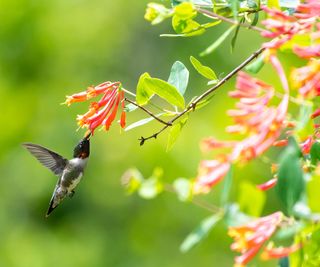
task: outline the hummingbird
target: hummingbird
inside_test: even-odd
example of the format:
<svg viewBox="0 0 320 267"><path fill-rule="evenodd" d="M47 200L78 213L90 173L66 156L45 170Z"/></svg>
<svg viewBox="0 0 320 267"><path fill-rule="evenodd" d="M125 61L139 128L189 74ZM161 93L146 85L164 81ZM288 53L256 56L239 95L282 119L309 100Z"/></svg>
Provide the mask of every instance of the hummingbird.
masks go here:
<svg viewBox="0 0 320 267"><path fill-rule="evenodd" d="M44 166L51 170L54 174L58 176L59 178L52 195L46 215L47 218L53 210L64 200L66 196L72 197L75 193L75 189L82 177L87 164L88 159L90 152L90 141L89 139L91 134L90 133L81 140L74 149L73 158L69 160L63 157L57 153L39 145L30 143L23 143L22 145Z"/></svg>

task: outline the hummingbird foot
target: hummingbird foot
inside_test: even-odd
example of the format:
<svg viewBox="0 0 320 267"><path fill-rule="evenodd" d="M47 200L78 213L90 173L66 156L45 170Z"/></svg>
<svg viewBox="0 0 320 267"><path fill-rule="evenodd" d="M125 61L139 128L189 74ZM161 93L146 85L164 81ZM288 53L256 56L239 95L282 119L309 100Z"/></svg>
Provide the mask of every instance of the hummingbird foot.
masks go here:
<svg viewBox="0 0 320 267"><path fill-rule="evenodd" d="M71 198L74 196L75 192L73 189L69 194L68 192L68 196Z"/></svg>

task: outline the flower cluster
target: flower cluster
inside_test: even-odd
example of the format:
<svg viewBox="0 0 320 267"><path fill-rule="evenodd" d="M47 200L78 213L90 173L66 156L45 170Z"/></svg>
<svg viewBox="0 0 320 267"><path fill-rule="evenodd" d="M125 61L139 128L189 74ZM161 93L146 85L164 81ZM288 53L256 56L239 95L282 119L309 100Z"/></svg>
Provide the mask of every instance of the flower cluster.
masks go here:
<svg viewBox="0 0 320 267"><path fill-rule="evenodd" d="M226 128L227 133L233 133L245 135L243 139L239 141L219 141L213 138L209 138L205 139L202 145L204 149L209 150L220 148L230 149L230 152L219 159L202 161L200 164L198 177L196 179L194 190L195 193L207 192L209 188L222 179L228 171L231 163L236 162L246 162L259 156L272 146L280 135L282 130L285 126L284 122L286 117L289 97L289 95L285 94L278 106L270 106L270 101L274 95L274 88L271 86L257 79L253 78L244 72L239 72L236 85L237 90L230 92L229 96L237 99L236 108L228 111L228 115L233 118L235 124Z"/></svg>
<svg viewBox="0 0 320 267"><path fill-rule="evenodd" d="M234 240L234 242L231 246L231 249L242 254L243 255L235 257L235 266L240 267L245 266L259 251L264 245L271 237L279 227L284 217L281 212L277 212L268 216L262 217L245 225L236 227L230 227L228 233ZM282 247L278 248L274 248L272 243L269 243L263 250L261 257L263 259L279 258L284 257L300 248L299 246L295 245L288 247L284 248Z"/></svg>
<svg viewBox="0 0 320 267"><path fill-rule="evenodd" d="M319 33L312 33L313 29L317 22L320 14L319 9L315 7L319 4L312 0L308 0L307 3L300 5L297 9L297 14L289 15L277 9L271 9L267 7L261 7L270 17L261 23L267 28L263 33L262 31L262 36L268 38L272 38L273 40L262 45L266 48L276 49L286 44L295 37L299 35L299 36L306 37L306 34L311 34L312 39L319 38ZM316 54L319 53L319 46L307 47L301 47L294 44L294 50L299 56L304 57L313 50ZM317 24L318 29L320 24Z"/></svg>
<svg viewBox="0 0 320 267"><path fill-rule="evenodd" d="M292 70L291 77L292 84L294 87L299 89L299 94L304 98L313 98L320 95L320 60L312 59L311 59L306 66Z"/></svg>
<svg viewBox="0 0 320 267"><path fill-rule="evenodd" d="M115 119L119 107L122 109L120 121L120 126L124 129L126 122L126 114L124 111L124 92L121 88L121 84L118 82L105 82L96 86L87 87L87 90L67 97L65 102L69 107L72 103L79 102L83 102L97 96L102 95L102 96L98 102L91 102L88 112L82 115L78 115L77 120L80 127L87 127L93 135L95 129L100 126L103 126L105 130L109 130L112 123Z"/></svg>

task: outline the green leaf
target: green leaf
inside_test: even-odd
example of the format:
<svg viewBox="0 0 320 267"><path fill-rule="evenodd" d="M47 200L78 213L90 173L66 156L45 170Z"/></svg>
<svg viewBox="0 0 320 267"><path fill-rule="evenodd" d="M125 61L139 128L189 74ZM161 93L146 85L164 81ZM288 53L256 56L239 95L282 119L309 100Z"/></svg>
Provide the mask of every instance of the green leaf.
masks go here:
<svg viewBox="0 0 320 267"><path fill-rule="evenodd" d="M214 96L215 95L212 95L204 99L197 103L194 110L196 110L200 109L204 107L208 104L209 104L211 100ZM197 97L196 95L195 98L194 96L188 104L188 107Z"/></svg>
<svg viewBox="0 0 320 267"><path fill-rule="evenodd" d="M289 261L288 257L282 257L284 258L280 258L279 263L279 267L290 267Z"/></svg>
<svg viewBox="0 0 320 267"><path fill-rule="evenodd" d="M124 111L128 113L133 111L137 109L139 107L131 103L130 103L128 104L124 107Z"/></svg>
<svg viewBox="0 0 320 267"><path fill-rule="evenodd" d="M281 7L285 8L289 8L296 9L299 4L300 6L300 0L280 0L279 3Z"/></svg>
<svg viewBox="0 0 320 267"><path fill-rule="evenodd" d="M265 203L266 199L265 192L264 192L260 190L255 186L247 182L242 182L240 185L239 195L238 202L240 206L240 210L245 213L252 216L259 217L261 213Z"/></svg>
<svg viewBox="0 0 320 267"><path fill-rule="evenodd" d="M221 206L225 207L224 206L228 203L229 196L231 189L233 178L233 167L231 164L231 166L225 178L224 177L223 187L221 195Z"/></svg>
<svg viewBox="0 0 320 267"><path fill-rule="evenodd" d="M284 228L280 228L276 233L275 235L275 239L280 241L283 240L291 239L305 227L305 224L302 222L296 222L292 225L290 225Z"/></svg>
<svg viewBox="0 0 320 267"><path fill-rule="evenodd" d="M283 204L286 210L287 214L292 215L294 204L299 201L305 188L305 184L302 170L300 164L299 156L301 152L296 142L291 139L288 146L285 149L280 156L280 164L278 174L278 181L276 187L277 192L279 197Z"/></svg>
<svg viewBox="0 0 320 267"><path fill-rule="evenodd" d="M180 250L182 252L186 252L205 238L215 225L222 219L222 214L218 213L204 219L198 227L186 237L182 244L181 243Z"/></svg>
<svg viewBox="0 0 320 267"><path fill-rule="evenodd" d="M226 209L225 220L228 226L237 226L245 224L252 220L252 217L249 216L240 211L239 205L235 203L232 203L232 204L226 207Z"/></svg>
<svg viewBox="0 0 320 267"><path fill-rule="evenodd" d="M147 117L149 118L142 119L138 121L131 124L125 128L125 131L128 131L140 126L144 125L152 121L153 120L155 119L152 117Z"/></svg>
<svg viewBox="0 0 320 267"><path fill-rule="evenodd" d="M308 205L310 208L312 212L320 212L319 198L320 194L320 176L319 176L316 174L314 174L311 178L307 185L307 199Z"/></svg>
<svg viewBox="0 0 320 267"><path fill-rule="evenodd" d="M217 80L217 77L215 73L210 67L202 65L202 63L194 57L192 56L191 55L190 60L193 66L199 74L206 78L210 80Z"/></svg>
<svg viewBox="0 0 320 267"><path fill-rule="evenodd" d="M229 3L232 11L234 20L236 20L237 22L238 17L238 13L240 5L239 1L237 0L228 0Z"/></svg>
<svg viewBox="0 0 320 267"><path fill-rule="evenodd" d="M174 6L178 5L183 2L191 2L196 5L198 6L205 7L213 7L212 1L210 0L171 0L172 7L173 6Z"/></svg>
<svg viewBox="0 0 320 267"><path fill-rule="evenodd" d="M149 99L153 96L153 92L146 86L145 80L146 78L150 78L150 75L147 73L143 73L140 77L137 85L136 94L136 100L139 105L143 105L148 103Z"/></svg>
<svg viewBox="0 0 320 267"><path fill-rule="evenodd" d="M185 201L190 200L190 199L192 196L192 183L189 179L183 178L178 178L173 182L173 186L177 194L180 201Z"/></svg>
<svg viewBox="0 0 320 267"><path fill-rule="evenodd" d="M235 33L231 41L231 52L235 51L234 50L235 44L237 39L241 24L242 23L244 22L245 18L242 18L240 22L237 26L235 32Z"/></svg>
<svg viewBox="0 0 320 267"><path fill-rule="evenodd" d="M181 34L183 34L183 36L193 36L203 34L205 31L205 29L197 22L191 19L182 19L178 16L174 15L172 19L172 26L176 33Z"/></svg>
<svg viewBox="0 0 320 267"><path fill-rule="evenodd" d="M263 54L261 55L255 60L245 67L245 70L251 73L255 74L259 72L261 70L265 63L264 59L264 55Z"/></svg>
<svg viewBox="0 0 320 267"><path fill-rule="evenodd" d="M139 189L144 179L141 173L135 168L134 168L127 170L122 176L121 181L123 186L125 187L128 194L131 194Z"/></svg>
<svg viewBox="0 0 320 267"><path fill-rule="evenodd" d="M181 28L178 27L180 26L176 26L180 29L176 29L181 31L184 33L176 34L160 34L160 37L190 37L202 34L204 33L206 29L216 26L216 25L221 23L221 20L217 20L219 21L214 21L209 23L201 24L201 25L196 22L195 25L193 22L179 21L176 23L182 23ZM188 23L192 23L194 24L189 24L188 29L187 26Z"/></svg>
<svg viewBox="0 0 320 267"><path fill-rule="evenodd" d="M227 30L212 44L202 52L201 51L200 56L205 56L211 53L224 42L227 37L231 34L234 29L235 29L236 25L233 25Z"/></svg>
<svg viewBox="0 0 320 267"><path fill-rule="evenodd" d="M177 89L177 88L166 82L160 79L154 78L145 78L144 81L145 86L152 92L156 94L167 101L168 102L173 105L182 108L184 108L185 102L184 104L184 99Z"/></svg>
<svg viewBox="0 0 320 267"><path fill-rule="evenodd" d="M185 65L179 61L176 61L172 66L168 80L168 83L176 87L182 96L185 92L188 84L189 76L189 72Z"/></svg>
<svg viewBox="0 0 320 267"><path fill-rule="evenodd" d="M180 134L182 129L186 123L188 119L188 117L186 117L182 119L177 123L172 126L169 133L167 145L166 152L170 151L177 140Z"/></svg>
<svg viewBox="0 0 320 267"><path fill-rule="evenodd" d="M171 10L166 8L164 5L156 3L148 3L145 15L144 14L144 18L148 21L150 21L152 25L155 25L160 23L167 18L168 18L173 15L172 14Z"/></svg>
<svg viewBox="0 0 320 267"><path fill-rule="evenodd" d="M299 116L297 122L298 120L295 130L296 130L296 134L301 138L299 139L304 139L312 134L313 134L314 130L313 122L310 118L311 113L312 115L313 109L313 103L309 101L304 101L300 106Z"/></svg>
<svg viewBox="0 0 320 267"><path fill-rule="evenodd" d="M138 193L141 197L146 199L150 199L154 198L163 191L163 185L160 179L163 173L162 169L156 167L151 177L147 179L146 179L142 182L138 191Z"/></svg>
<svg viewBox="0 0 320 267"><path fill-rule="evenodd" d="M279 0L267 0L267 6L270 8L275 8L280 9L280 7Z"/></svg>
<svg viewBox="0 0 320 267"><path fill-rule="evenodd" d="M312 146L310 150L311 162L312 165L316 166L318 162L320 159L320 142L316 141Z"/></svg>
<svg viewBox="0 0 320 267"><path fill-rule="evenodd" d="M194 7L192 3L188 2L184 2L179 5L175 6L174 11L175 16L178 17L183 20L187 20L191 18L194 18L197 14L197 12Z"/></svg>
<svg viewBox="0 0 320 267"><path fill-rule="evenodd" d="M290 263L293 267L297 266L308 267L316 267L320 266L320 253L319 255L320 247L320 232L319 225L313 224L305 229L296 236L295 240L295 244L303 244L302 249L290 255Z"/></svg>
<svg viewBox="0 0 320 267"><path fill-rule="evenodd" d="M259 12L255 12L254 14L254 18L251 24L252 26L256 26L259 20Z"/></svg>

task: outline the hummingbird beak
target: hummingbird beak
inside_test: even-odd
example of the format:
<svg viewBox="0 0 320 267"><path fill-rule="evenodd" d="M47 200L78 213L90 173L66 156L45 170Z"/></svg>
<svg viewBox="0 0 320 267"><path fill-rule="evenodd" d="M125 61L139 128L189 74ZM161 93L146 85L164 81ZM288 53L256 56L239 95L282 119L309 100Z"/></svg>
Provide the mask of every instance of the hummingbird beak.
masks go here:
<svg viewBox="0 0 320 267"><path fill-rule="evenodd" d="M85 135L84 140L89 140L89 139L91 136L92 135L90 131Z"/></svg>

